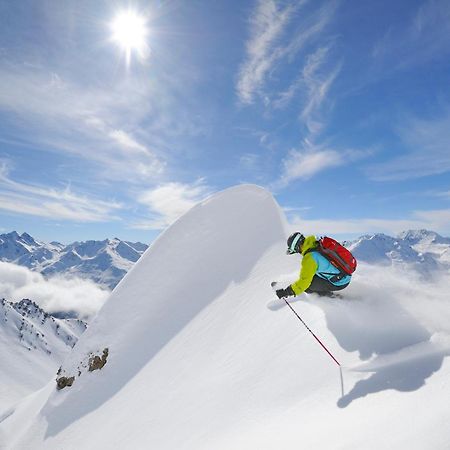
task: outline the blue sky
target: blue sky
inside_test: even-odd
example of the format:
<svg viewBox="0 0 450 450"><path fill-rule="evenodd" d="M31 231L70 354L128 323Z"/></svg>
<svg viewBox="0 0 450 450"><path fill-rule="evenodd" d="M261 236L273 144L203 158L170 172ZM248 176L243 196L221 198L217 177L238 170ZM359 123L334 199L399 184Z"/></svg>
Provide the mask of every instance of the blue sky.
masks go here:
<svg viewBox="0 0 450 450"><path fill-rule="evenodd" d="M0 0L0 197L1 231L26 231L39 239L65 242L112 237L150 242L169 224L198 201L215 192L240 183L256 183L270 190L285 210L292 225L303 232L350 237L373 232L393 234L409 228L428 228L450 236L450 5L447 0L407 1L322 0L182 1L114 1ZM134 10L145 25L145 41L128 53L113 35L112 23L122 11Z"/></svg>

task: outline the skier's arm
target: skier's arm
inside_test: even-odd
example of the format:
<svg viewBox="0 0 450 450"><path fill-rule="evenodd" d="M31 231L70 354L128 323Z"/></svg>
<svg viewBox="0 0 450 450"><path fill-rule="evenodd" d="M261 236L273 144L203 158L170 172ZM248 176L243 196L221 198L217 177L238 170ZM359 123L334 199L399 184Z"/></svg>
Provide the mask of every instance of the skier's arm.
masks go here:
<svg viewBox="0 0 450 450"><path fill-rule="evenodd" d="M296 295L299 295L307 289L311 284L314 276L318 268L318 265L315 260L309 252L303 257L299 279L294 283L290 285Z"/></svg>

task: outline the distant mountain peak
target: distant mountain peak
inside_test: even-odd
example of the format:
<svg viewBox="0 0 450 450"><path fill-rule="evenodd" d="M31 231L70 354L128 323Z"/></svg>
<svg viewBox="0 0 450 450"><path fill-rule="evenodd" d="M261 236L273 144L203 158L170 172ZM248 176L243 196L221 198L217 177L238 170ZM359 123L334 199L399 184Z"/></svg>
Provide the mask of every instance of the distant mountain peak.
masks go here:
<svg viewBox="0 0 450 450"><path fill-rule="evenodd" d="M421 239L426 237L433 236L431 237L439 236L436 232L424 229L409 229L411 230L404 231L398 234L398 237L404 239Z"/></svg>
<svg viewBox="0 0 450 450"><path fill-rule="evenodd" d="M395 264L395 265L404 264L412 265L421 272L428 274L442 268L449 266L447 259L446 253L450 251L450 239L442 237L436 232L424 229L409 230L399 233L395 238L382 233L362 236L357 240L350 244L349 248L358 260L370 263Z"/></svg>
<svg viewBox="0 0 450 450"><path fill-rule="evenodd" d="M25 231L19 238L28 243L36 243L35 239L27 233Z"/></svg>
<svg viewBox="0 0 450 450"><path fill-rule="evenodd" d="M6 234L0 235L3 237L9 239L16 239L20 238L20 235L16 232L18 231L13 231Z"/></svg>
<svg viewBox="0 0 450 450"><path fill-rule="evenodd" d="M123 241L117 238L105 239L101 241L91 240L74 242L66 246L54 241L50 243L39 242L26 232L20 235L15 231L0 235L0 260L20 265L41 273L46 276L51 276L57 274L68 274L82 278L89 279L106 288L113 289L149 246L140 242L134 243Z"/></svg>

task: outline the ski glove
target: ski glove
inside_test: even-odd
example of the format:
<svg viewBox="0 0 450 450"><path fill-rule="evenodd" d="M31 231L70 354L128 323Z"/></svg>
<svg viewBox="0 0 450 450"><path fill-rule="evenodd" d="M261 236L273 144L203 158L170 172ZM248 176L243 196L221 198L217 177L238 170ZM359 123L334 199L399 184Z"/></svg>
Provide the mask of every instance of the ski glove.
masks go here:
<svg viewBox="0 0 450 450"><path fill-rule="evenodd" d="M290 285L285 289L280 289L276 290L276 295L277 295L279 299L286 298L291 296L295 296L295 294L291 286Z"/></svg>

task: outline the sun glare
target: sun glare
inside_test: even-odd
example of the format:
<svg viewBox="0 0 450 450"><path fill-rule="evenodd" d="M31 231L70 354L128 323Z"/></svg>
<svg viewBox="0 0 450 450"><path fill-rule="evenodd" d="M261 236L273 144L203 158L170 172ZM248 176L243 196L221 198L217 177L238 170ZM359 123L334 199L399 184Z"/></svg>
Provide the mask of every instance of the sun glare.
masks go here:
<svg viewBox="0 0 450 450"><path fill-rule="evenodd" d="M135 51L141 59L145 59L148 53L148 48L147 39L148 35L147 22L145 17L132 10L127 10L117 14L111 24L112 33L112 40L118 44L125 52L127 63L129 66L132 51Z"/></svg>

